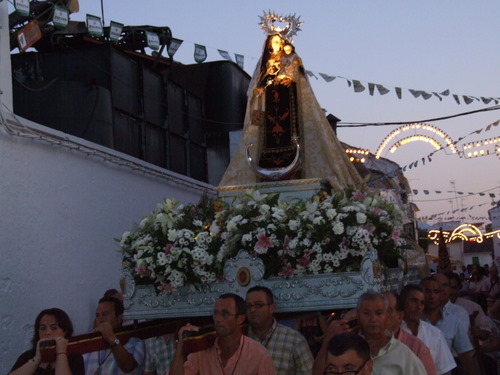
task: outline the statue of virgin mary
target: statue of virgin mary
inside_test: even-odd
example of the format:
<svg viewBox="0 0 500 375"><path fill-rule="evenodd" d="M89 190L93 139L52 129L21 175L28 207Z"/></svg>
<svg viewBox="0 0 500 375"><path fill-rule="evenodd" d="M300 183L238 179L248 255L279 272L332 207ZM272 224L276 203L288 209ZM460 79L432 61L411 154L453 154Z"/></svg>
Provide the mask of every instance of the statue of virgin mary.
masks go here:
<svg viewBox="0 0 500 375"><path fill-rule="evenodd" d="M314 94L300 58L296 53L291 38L300 28L302 22L295 16L278 16L273 13L263 13L261 25L267 36L262 54L249 85L247 105L242 139L222 179L220 186L249 185L265 181L275 181L295 179L327 179L335 190L342 190L348 187L360 187L362 183L361 177L348 159ZM277 21L287 26L280 28L273 24Z"/></svg>

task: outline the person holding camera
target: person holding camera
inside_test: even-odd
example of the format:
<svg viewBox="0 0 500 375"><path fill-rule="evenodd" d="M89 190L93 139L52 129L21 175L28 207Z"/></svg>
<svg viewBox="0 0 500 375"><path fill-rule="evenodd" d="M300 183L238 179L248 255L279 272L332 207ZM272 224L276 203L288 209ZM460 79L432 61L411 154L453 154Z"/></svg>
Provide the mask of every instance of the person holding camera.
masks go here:
<svg viewBox="0 0 500 375"><path fill-rule="evenodd" d="M32 341L33 347L19 356L12 369L9 375L84 375L84 364L81 354L77 353L68 353L67 349L68 345L68 340L71 336L73 332L73 326L71 321L67 314L62 310L57 308L52 308L41 311L38 315L35 321L34 334ZM43 347L48 345L55 348L55 353L46 357L42 356Z"/></svg>

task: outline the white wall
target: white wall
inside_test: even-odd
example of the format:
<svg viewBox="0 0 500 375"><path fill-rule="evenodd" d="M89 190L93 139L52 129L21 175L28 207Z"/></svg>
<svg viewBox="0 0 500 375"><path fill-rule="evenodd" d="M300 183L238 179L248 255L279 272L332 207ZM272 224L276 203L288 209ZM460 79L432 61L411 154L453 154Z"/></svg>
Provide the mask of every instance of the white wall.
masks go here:
<svg viewBox="0 0 500 375"><path fill-rule="evenodd" d="M1 125L0 134L0 252L0 373L7 373L19 354L28 348L36 315L42 309L58 306L68 313L74 322L76 334L90 331L97 300L107 288L119 288L121 260L118 243L113 240L140 220L141 216L148 214L165 198L173 197L182 202L196 202L204 189L212 188L174 174L161 178L155 175L166 171L112 151L69 136L83 149L94 147L104 155L109 152L111 158L121 156L124 162L136 162L150 170L138 171L81 152L35 140L9 135ZM56 136L62 133L23 120L22 123ZM12 120L6 125L10 127L17 121Z"/></svg>
<svg viewBox="0 0 500 375"><path fill-rule="evenodd" d="M119 247L113 238L118 238L144 215L149 214L165 198L174 198L182 202L196 202L204 191L213 192L212 187L164 170L116 152L16 117L12 112L12 94L7 0L0 2L0 163L0 373L8 373L19 354L30 347L35 317L43 308L60 307L69 314L75 327L75 334L90 332L97 301L106 289L119 287L121 271L121 256L117 251Z"/></svg>

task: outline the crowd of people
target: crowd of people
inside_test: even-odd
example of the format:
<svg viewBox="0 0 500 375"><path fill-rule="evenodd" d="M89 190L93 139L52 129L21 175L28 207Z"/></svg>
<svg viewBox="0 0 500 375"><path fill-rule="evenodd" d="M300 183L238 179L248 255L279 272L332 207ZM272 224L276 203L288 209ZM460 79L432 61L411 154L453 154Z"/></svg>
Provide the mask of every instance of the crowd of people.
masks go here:
<svg viewBox="0 0 500 375"><path fill-rule="evenodd" d="M95 313L94 332L98 332L106 344L106 348L82 354L68 351L68 341L74 332L71 320L65 312L57 308L43 310L37 315L31 348L19 356L11 371L10 375L69 375L168 374L172 375L209 374L275 374L279 375L326 374L360 375L369 374L414 374L419 375L468 374L499 375L497 369L500 357L500 291L497 266L488 267L488 276L484 276L484 268L470 266L459 272L437 272L415 284L404 285L399 292L389 291L383 293L368 291L361 295L354 309L333 314L316 313L304 316L293 323L276 320L273 292L266 287L256 286L249 289L245 299L234 293L221 294L215 303L212 316L215 342L206 348L186 353L185 335L197 335L201 328L189 323L181 327L178 331L143 340L133 337L121 342L116 333L123 323L123 303L118 293L108 292L99 300ZM56 347L52 358L43 355L43 348L49 342Z"/></svg>

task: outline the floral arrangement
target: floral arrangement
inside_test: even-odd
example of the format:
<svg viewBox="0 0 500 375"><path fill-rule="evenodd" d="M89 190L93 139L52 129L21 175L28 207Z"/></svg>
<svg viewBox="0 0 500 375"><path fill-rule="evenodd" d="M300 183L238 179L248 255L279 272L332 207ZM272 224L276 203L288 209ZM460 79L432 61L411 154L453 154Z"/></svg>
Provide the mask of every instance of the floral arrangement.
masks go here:
<svg viewBox="0 0 500 375"><path fill-rule="evenodd" d="M226 260L235 256L243 249L253 256L261 258L265 265L265 276L289 276L359 270L360 261L368 250L377 250L379 258L398 257L405 242L400 236L403 214L397 205L388 202L377 196L360 191L346 191L329 195L323 192L311 199L282 199L279 194L263 194L256 190L251 190L236 198L229 204L221 200L215 200L203 197L198 204L183 205L169 198L159 205L157 210L143 219L133 230L125 232L119 241L123 255L123 268L131 271L138 283L154 283L160 292L171 293L183 286L210 283L223 278L223 267Z"/></svg>

